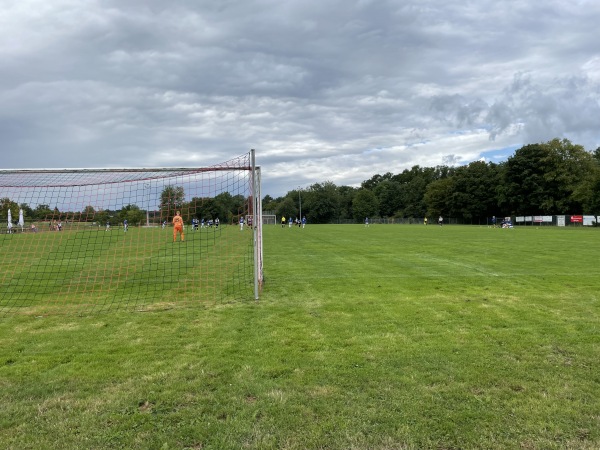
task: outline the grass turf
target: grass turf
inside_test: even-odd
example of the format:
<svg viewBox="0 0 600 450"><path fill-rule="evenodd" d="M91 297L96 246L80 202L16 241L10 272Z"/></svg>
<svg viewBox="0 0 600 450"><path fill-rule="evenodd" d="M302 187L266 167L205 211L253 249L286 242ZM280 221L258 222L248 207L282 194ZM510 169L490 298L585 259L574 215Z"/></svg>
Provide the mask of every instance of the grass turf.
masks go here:
<svg viewBox="0 0 600 450"><path fill-rule="evenodd" d="M598 230L545 227L505 229L455 226L345 226L308 226L304 229L274 226L265 228L265 286L260 300L140 313L112 312L83 316L5 317L0 322L0 444L3 448L107 448L268 449L557 448L600 448L600 373L596 367L600 354L600 271L597 264Z"/></svg>
<svg viewBox="0 0 600 450"><path fill-rule="evenodd" d="M161 305L198 303L209 304L247 297L252 290L252 233L239 233L238 227L223 226L202 228L194 232L188 227L185 242L172 240L172 229L133 227L126 233L116 227L107 232L98 227L76 227L66 226L62 232L0 234L0 248L5 256L0 262L0 316L17 314L42 315L59 312L72 313L121 309L136 310L151 309Z"/></svg>

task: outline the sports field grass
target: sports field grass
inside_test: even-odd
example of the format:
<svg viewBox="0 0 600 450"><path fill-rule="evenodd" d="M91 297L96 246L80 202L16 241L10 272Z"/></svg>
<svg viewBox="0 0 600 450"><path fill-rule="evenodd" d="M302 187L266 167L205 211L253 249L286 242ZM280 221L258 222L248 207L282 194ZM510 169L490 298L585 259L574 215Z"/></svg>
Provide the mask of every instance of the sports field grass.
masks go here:
<svg viewBox="0 0 600 450"><path fill-rule="evenodd" d="M302 228L265 227L265 285L260 301L247 300L209 306L144 312L112 312L83 316L3 317L0 321L0 448L189 449L467 449L471 448L600 449L600 298L599 229L530 228L505 230L484 227L395 225L327 225Z"/></svg>
<svg viewBox="0 0 600 450"><path fill-rule="evenodd" d="M49 313L84 313L121 309L140 311L173 304L210 304L248 297L253 292L252 233L241 233L237 226L202 227L194 231L189 226L184 240L173 241L173 228L149 227L132 227L125 233L122 227L105 228L91 225L75 226L68 224L59 232L22 232L14 234L0 233L0 249L4 257L0 262L0 316L15 314L42 315Z"/></svg>

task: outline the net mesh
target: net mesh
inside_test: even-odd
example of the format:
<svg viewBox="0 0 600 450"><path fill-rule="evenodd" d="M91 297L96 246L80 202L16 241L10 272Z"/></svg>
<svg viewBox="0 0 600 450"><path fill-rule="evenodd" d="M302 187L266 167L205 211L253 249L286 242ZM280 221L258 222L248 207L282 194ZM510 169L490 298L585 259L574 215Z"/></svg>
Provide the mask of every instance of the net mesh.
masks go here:
<svg viewBox="0 0 600 450"><path fill-rule="evenodd" d="M36 314L71 312L92 312L115 309L146 309L207 304L252 298L254 287L254 239L251 226L242 227L238 218L252 215L255 178L249 154L209 168L44 170L20 170L0 171L0 247L3 255L0 261L0 315L21 313ZM173 225L173 219L179 210L183 225L181 232Z"/></svg>

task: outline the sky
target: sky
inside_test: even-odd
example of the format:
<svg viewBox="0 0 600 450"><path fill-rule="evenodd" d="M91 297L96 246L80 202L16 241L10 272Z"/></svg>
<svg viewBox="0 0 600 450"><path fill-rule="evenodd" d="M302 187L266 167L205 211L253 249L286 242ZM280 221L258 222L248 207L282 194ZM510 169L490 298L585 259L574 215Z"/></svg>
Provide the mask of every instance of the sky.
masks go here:
<svg viewBox="0 0 600 450"><path fill-rule="evenodd" d="M600 146L600 2L593 0L459 0L168 0L1 0L0 19L0 168L80 168L203 167L222 163L255 148L262 175L262 193L274 197L321 182L355 186L377 174L399 173L414 166L461 165L478 160L502 162L521 146L563 137L591 152Z"/></svg>

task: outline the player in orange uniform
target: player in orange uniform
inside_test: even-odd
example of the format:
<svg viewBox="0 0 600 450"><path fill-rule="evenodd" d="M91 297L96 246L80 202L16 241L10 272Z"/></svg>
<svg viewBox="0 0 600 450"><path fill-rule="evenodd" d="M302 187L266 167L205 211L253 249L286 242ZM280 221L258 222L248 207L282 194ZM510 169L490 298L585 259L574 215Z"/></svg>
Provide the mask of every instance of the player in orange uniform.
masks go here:
<svg viewBox="0 0 600 450"><path fill-rule="evenodd" d="M180 215L180 211L177 211L175 216L174 217L172 222L174 227L173 232L173 242L177 241L176 240L177 234L178 232L180 235L180 239L183 243L184 239L183 222L183 220Z"/></svg>

